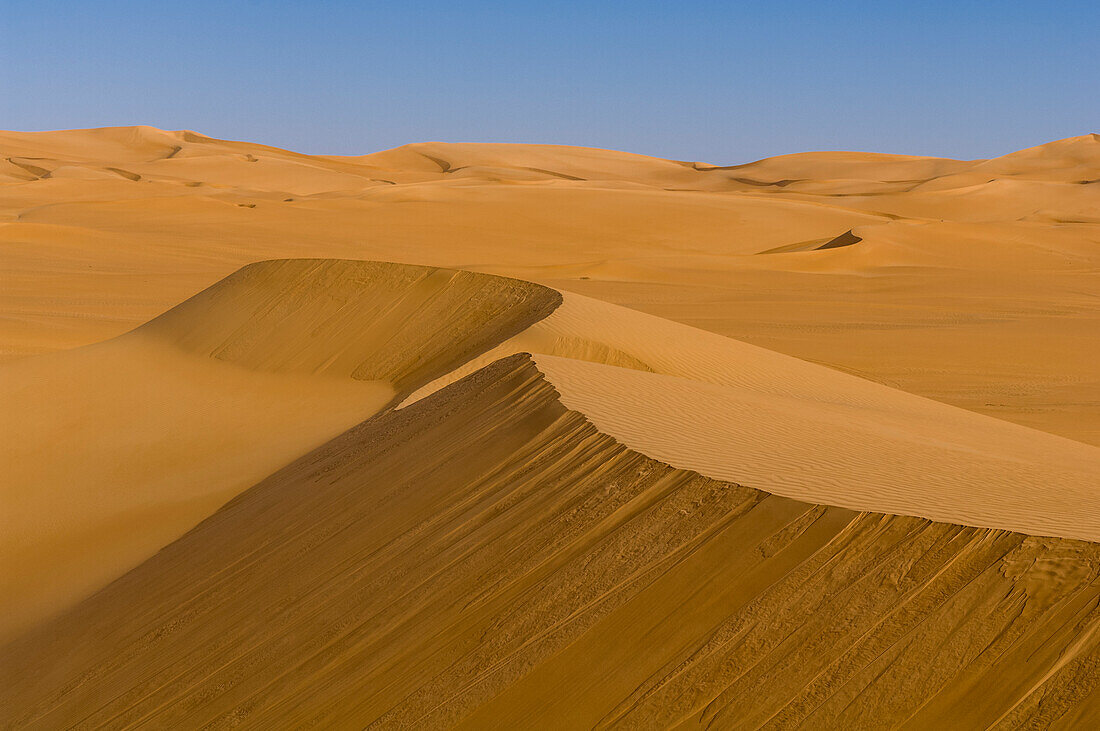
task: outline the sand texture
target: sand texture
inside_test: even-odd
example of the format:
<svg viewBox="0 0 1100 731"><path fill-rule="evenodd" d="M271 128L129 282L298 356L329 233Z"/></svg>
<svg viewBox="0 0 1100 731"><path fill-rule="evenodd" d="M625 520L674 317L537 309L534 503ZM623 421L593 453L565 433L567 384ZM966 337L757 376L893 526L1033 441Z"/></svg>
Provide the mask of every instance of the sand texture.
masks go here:
<svg viewBox="0 0 1100 731"><path fill-rule="evenodd" d="M1087 727L1098 722L1096 654L1100 560L1097 545L802 503L670 467L625 447L564 406L531 359L517 354L403 409L373 417L246 491L175 543L64 615L6 648L0 672L0 717L11 727L439 727L530 728L551 717L559 728L608 726L831 727Z"/></svg>

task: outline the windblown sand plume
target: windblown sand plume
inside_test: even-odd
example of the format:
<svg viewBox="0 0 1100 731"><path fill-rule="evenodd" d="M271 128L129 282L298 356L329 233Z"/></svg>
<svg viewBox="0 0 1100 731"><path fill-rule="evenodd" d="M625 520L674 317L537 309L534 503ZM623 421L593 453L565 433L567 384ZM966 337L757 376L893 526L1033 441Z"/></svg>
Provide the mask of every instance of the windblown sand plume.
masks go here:
<svg viewBox="0 0 1100 731"><path fill-rule="evenodd" d="M0 135L0 400L8 417L0 422L0 726L14 728L383 728L652 727L786 728L1091 727L1100 723L1100 375L1100 298L1100 139L1090 134L989 160L965 161L855 153L807 153L728 167L554 146L417 144L356 158L317 156L145 127Z"/></svg>

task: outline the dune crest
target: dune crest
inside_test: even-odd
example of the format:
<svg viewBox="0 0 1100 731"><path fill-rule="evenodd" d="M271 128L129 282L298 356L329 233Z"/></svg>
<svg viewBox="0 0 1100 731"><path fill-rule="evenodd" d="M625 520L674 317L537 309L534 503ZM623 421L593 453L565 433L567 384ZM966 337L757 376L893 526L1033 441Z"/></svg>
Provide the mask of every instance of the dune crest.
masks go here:
<svg viewBox="0 0 1100 731"><path fill-rule="evenodd" d="M727 338L566 292L559 308L518 335L415 392L403 402L405 406L499 358L522 352L531 352L570 408L586 414L600 429L638 451L675 466L796 499L1041 535L1100 540L1100 504L1094 487L1100 471L1100 448L986 417ZM966 488L981 483L981 492Z"/></svg>
<svg viewBox="0 0 1100 731"><path fill-rule="evenodd" d="M553 289L511 279L436 268L341 260L290 260L254 263L130 333L100 344L0 365L0 397L8 417L0 421L0 497L4 503L0 524L0 640L72 603L137 564L267 474L383 408L435 376L455 368L550 313L562 299Z"/></svg>
<svg viewBox="0 0 1100 731"><path fill-rule="evenodd" d="M163 339L196 354L258 370L274 372L294 372L386 382L399 392L435 378L545 318L561 303L561 294L549 288L524 281L455 270L377 262L344 260L275 260L251 264L136 330L137 334Z"/></svg>
<svg viewBox="0 0 1100 731"><path fill-rule="evenodd" d="M632 448L671 465L796 499L862 510L907 515L972 526L1013 530L1026 534L1100 540L1100 500L1096 488L1100 467L1100 449L896 392L896 400L858 403L864 389L854 386L848 399L781 396L751 387L723 386L656 373L645 373L566 358L538 355L534 358L569 407L585 414L598 428ZM776 377L798 377L792 371Z"/></svg>

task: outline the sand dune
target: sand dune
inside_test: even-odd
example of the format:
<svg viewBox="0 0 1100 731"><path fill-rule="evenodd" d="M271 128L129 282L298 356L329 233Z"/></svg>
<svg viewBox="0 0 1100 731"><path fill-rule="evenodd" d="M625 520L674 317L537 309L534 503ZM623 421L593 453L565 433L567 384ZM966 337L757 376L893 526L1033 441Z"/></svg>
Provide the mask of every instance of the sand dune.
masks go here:
<svg viewBox="0 0 1100 731"><path fill-rule="evenodd" d="M258 484L147 562L61 617L4 649L0 673L0 717L11 727L138 726L514 727L550 717L561 727L629 726L814 727L1086 727L1098 723L1096 652L1099 555L1095 545L805 504L674 469L624 447L563 406L530 358L514 355L401 410L369 420Z"/></svg>
<svg viewBox="0 0 1100 731"><path fill-rule="evenodd" d="M280 260L251 264L142 327L136 332L163 340L198 355L261 371L304 373L385 382L400 392L418 386L455 368L549 315L563 301L559 292L524 281L444 269L377 262L337 260Z"/></svg>
<svg viewBox="0 0 1100 731"><path fill-rule="evenodd" d="M1100 472L1100 449L955 408L783 355L567 292L562 306L521 333L411 395L406 404L507 354L530 352L561 394L567 406L585 414L604 432L635 449L674 466L792 498L865 510L904 514L969 525L1009 529L1034 534L1100 540L1100 506L1095 489Z"/></svg>
<svg viewBox="0 0 1100 731"><path fill-rule="evenodd" d="M810 180L901 182L912 182L953 174L970 169L976 163L948 159L903 155L850 152L812 152L778 156L750 163L720 168L715 170L729 171L764 182L798 182Z"/></svg>
<svg viewBox="0 0 1100 731"><path fill-rule="evenodd" d="M1100 540L1100 504L1096 490L1100 467L1100 449L928 401L923 403L899 391L893 404L885 397L872 405L857 400L862 394L855 387L848 398L783 396L750 387L721 387L690 380L539 355L535 359L569 407L585 414L598 428L632 448L667 463L792 498L857 509L921 517L973 526L1002 528L1033 534ZM775 370L776 379L797 378L795 372Z"/></svg>
<svg viewBox="0 0 1100 731"><path fill-rule="evenodd" d="M517 179L537 180L556 179L577 181L628 182L663 187L681 186L694 187L709 179L690 164L609 150L552 145L420 143L358 157L357 162L396 172L410 170L454 176L465 171L491 171Z"/></svg>
<svg viewBox="0 0 1100 731"><path fill-rule="evenodd" d="M796 499L1044 535L1097 539L1100 528L1088 519L1100 463L1100 450L956 409L823 367L603 302L514 280L451 270L341 260L285 260L252 264L123 337L95 346L4 365L5 402L16 417L5 422L6 497L5 584L9 632L33 617L81 596L145 557L274 468L395 400L410 403L506 355L532 351L570 404L626 445L674 465ZM305 409L289 430L281 422ZM979 494L966 489L977 481L985 486ZM58 443L74 445L58 455Z"/></svg>
<svg viewBox="0 0 1100 731"><path fill-rule="evenodd" d="M1100 298L1100 136L1084 135L982 161L823 151L726 166L553 145L419 143L361 156L309 155L189 132L136 127L0 134L0 551L0 727L526 727L536 719L562 727L1091 727L1100 724L1097 651L1100 594Z"/></svg>
<svg viewBox="0 0 1100 731"><path fill-rule="evenodd" d="M272 470L389 404L411 403L505 356L532 352L571 408L584 413L602 430L628 446L672 465L798 500L1044 535L1100 540L1095 484L1100 471L1100 449L961 410L804 361L590 298L511 279L436 268L348 260L277 260L252 264L128 334L98 345L0 365L3 398L11 417L3 425L5 528L1 542L5 617L0 632L11 633L91 592L164 545Z"/></svg>
<svg viewBox="0 0 1100 731"><path fill-rule="evenodd" d="M868 377L914 393L1100 445L1100 382L1092 365L1100 352L1100 317L1091 284L1100 232L1100 175L1095 135L1062 140L983 162L849 152L804 153L733 166L690 163L577 147L424 143L357 157L305 155L257 144L219 140L192 132L135 128L0 134L0 358L9 359L99 342L128 331L252 261L283 257L374 259L460 268L512 276L603 299ZM857 246L819 249L848 230L864 239ZM785 256L759 257L756 253L786 249ZM1040 358L1048 347L1066 351Z"/></svg>
<svg viewBox="0 0 1100 731"><path fill-rule="evenodd" d="M4 505L0 535L0 637L7 636L100 587L186 531L234 495L291 460L381 409L392 399L481 353L549 312L561 301L556 291L522 282L455 271L364 262L296 260L253 264L134 331L103 344L0 365L0 397L7 417L0 421L0 496Z"/></svg>

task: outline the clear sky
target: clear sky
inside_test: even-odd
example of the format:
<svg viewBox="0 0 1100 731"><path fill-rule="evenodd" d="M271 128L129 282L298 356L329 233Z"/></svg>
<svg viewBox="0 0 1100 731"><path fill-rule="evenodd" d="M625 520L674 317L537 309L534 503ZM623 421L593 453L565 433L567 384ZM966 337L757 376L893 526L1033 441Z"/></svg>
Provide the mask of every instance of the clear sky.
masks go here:
<svg viewBox="0 0 1100 731"><path fill-rule="evenodd" d="M248 1L0 0L0 128L27 130L144 124L270 144L305 152L360 154L419 140L573 143L726 165L799 150L848 149L972 158L987 157L1073 135L1100 131L1100 18L1091 2L927 1L582 2Z"/></svg>

